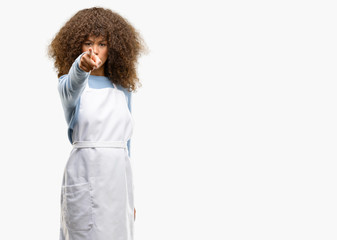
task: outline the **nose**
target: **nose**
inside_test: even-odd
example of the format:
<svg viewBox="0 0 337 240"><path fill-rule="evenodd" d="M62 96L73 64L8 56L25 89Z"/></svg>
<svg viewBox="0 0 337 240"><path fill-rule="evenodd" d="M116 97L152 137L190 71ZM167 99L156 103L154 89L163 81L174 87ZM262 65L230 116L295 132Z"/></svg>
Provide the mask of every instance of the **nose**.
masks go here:
<svg viewBox="0 0 337 240"><path fill-rule="evenodd" d="M95 55L98 55L98 47L95 43L93 46L93 51Z"/></svg>

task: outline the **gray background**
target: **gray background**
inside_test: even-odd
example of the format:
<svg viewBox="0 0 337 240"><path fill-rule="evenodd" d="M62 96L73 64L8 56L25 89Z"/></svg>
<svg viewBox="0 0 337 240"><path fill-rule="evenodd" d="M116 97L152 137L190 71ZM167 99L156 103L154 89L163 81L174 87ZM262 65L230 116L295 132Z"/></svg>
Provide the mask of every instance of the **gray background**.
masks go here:
<svg viewBox="0 0 337 240"><path fill-rule="evenodd" d="M150 50L149 54L139 59L138 73L143 86L134 95L132 107L135 127L131 143L131 155L134 165L137 218L135 228L136 239L158 240L187 239L266 239L336 239L337 210L336 177L336 103L337 9L334 1L180 1L176 0L166 1L6 1L1 8L1 89L0 100L1 118L0 127L1 137L0 170L2 239L58 239L60 215L60 192L63 172L71 147L67 137L67 127L57 89L58 80L51 60L47 58L46 47L62 25L79 10L97 5L110 8L125 17L140 31Z"/></svg>

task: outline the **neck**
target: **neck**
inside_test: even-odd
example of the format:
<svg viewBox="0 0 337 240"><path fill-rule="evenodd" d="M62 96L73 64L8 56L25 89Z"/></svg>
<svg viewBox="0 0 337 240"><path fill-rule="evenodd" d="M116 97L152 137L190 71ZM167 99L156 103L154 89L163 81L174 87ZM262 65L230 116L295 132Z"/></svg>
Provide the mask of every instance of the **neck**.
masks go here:
<svg viewBox="0 0 337 240"><path fill-rule="evenodd" d="M91 71L90 75L101 76L105 76L104 73L104 68L102 67L99 68Z"/></svg>

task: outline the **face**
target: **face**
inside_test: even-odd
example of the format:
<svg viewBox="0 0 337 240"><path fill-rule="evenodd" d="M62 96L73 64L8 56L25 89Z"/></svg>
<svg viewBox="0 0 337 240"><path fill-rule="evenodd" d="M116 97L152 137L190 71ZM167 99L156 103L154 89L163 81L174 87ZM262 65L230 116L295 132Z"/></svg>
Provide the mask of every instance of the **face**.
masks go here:
<svg viewBox="0 0 337 240"><path fill-rule="evenodd" d="M99 69L104 67L104 65L108 57L108 48L106 39L101 36L97 37L93 36L90 36L82 45L82 52L84 52L88 51L90 47L93 49L93 53L97 55L100 59L102 62L102 64Z"/></svg>

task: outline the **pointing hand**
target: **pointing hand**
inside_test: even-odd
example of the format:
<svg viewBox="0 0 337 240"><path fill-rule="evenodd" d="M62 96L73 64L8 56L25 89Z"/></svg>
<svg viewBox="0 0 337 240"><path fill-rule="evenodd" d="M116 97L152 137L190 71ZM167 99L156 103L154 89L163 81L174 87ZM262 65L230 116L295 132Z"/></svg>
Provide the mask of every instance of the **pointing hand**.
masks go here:
<svg viewBox="0 0 337 240"><path fill-rule="evenodd" d="M79 66L81 69L87 72L89 72L98 68L101 66L102 62L98 56L93 53L93 49L90 47L88 52L85 53L87 54L83 54L80 61Z"/></svg>

